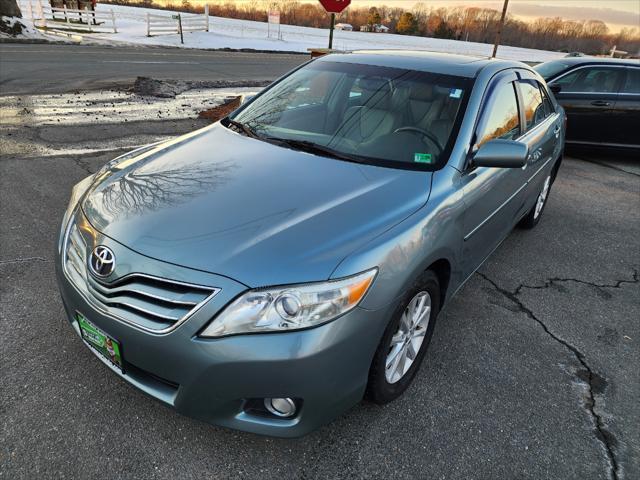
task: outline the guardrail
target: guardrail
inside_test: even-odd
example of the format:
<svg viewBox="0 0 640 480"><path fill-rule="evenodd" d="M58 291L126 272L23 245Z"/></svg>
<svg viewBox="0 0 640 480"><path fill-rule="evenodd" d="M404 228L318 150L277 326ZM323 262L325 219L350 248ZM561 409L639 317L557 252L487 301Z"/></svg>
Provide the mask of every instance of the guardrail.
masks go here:
<svg viewBox="0 0 640 480"><path fill-rule="evenodd" d="M83 9L72 9L66 8L66 4L63 8L52 7L49 3L45 3L41 0L22 0L20 3L21 10L26 17L32 19L35 27L43 29L66 31L97 32L110 32L117 33L116 19L113 10L106 11L104 10L94 11L87 8Z"/></svg>
<svg viewBox="0 0 640 480"><path fill-rule="evenodd" d="M182 34L185 32L204 31L209 32L209 6L205 5L203 15L198 15L192 14L184 16L181 14L163 15L152 13L146 13L147 25L147 36L170 34Z"/></svg>

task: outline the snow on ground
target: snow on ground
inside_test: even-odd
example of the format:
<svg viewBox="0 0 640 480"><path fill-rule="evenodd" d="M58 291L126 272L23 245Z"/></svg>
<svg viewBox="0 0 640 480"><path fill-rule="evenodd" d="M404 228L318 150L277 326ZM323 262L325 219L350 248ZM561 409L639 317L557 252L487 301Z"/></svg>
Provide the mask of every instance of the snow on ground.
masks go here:
<svg viewBox="0 0 640 480"><path fill-rule="evenodd" d="M210 17L210 31L185 33L184 38L185 44L181 46L179 34L174 34L146 37L146 13L171 16L171 11L102 4L98 4L97 9L108 11L112 9L116 15L118 34L92 34L91 38L109 41L123 42L136 44L169 46L202 49L215 49L224 48L306 52L308 48L326 48L328 41L328 29L323 29L286 25L281 25L281 39L277 39L272 29L272 38L267 37L268 27L267 23L216 17ZM479 43L420 37L362 32L353 32L335 30L334 35L334 48L345 50L374 49L426 50L430 51L488 56L492 50L492 45ZM503 46L498 49L498 58L535 62L541 62L565 56L563 53L513 47ZM181 14L185 17L194 16L190 14Z"/></svg>
<svg viewBox="0 0 640 480"><path fill-rule="evenodd" d="M5 26L5 28L9 29L13 28L16 23L22 24L22 32L16 36L0 31L0 38L36 39L52 39L35 28L31 19L13 17L1 16L0 20Z"/></svg>

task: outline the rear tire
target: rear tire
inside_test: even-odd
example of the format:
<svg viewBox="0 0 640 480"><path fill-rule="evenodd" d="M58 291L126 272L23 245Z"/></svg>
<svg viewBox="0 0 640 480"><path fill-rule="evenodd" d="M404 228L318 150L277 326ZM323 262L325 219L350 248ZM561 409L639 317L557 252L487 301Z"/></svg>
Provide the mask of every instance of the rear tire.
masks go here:
<svg viewBox="0 0 640 480"><path fill-rule="evenodd" d="M440 306L440 288L438 278L433 271L428 270L421 275L399 304L385 331L374 356L370 370L368 383L365 397L375 403L385 404L399 397L411 384L427 351L434 329ZM430 310L425 314L427 306Z"/></svg>
<svg viewBox="0 0 640 480"><path fill-rule="evenodd" d="M531 209L523 219L519 222L518 226L523 229L532 229L538 224L546 206L552 183L553 183L553 172L550 172L545 179L535 203Z"/></svg>

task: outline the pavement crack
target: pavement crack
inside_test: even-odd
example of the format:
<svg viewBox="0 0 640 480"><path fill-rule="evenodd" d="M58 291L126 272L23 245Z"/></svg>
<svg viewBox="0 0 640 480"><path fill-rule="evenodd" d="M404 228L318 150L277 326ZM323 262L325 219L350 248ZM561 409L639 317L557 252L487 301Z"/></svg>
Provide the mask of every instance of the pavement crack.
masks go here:
<svg viewBox="0 0 640 480"><path fill-rule="evenodd" d="M0 260L0 265L31 262L37 261L44 262L50 262L50 260L42 257L23 257L25 258L20 258L5 260Z"/></svg>
<svg viewBox="0 0 640 480"><path fill-rule="evenodd" d="M77 157L75 157L71 159L75 164L85 171L91 175L95 173L90 167L89 163L84 161Z"/></svg>
<svg viewBox="0 0 640 480"><path fill-rule="evenodd" d="M521 285L514 291L510 291L501 287L493 280L481 272L475 272L487 282L500 294L515 305L519 311L540 325L546 334L573 354L584 370L576 375L587 385L588 397L584 407L591 417L595 428L595 436L602 444L605 450L609 466L609 473L612 480L619 480L619 466L614 451L616 440L612 433L607 430L600 414L596 413L596 403L595 392L602 392L603 378L592 370L586 360L585 356L580 350L552 332L543 321L536 316L518 297L521 290L528 287ZM566 281L574 281L593 285L602 288L618 288L625 283L638 283L638 272L634 271L633 280L621 280L610 286L606 285L602 286L574 279L564 279ZM530 288L548 288L553 281L547 281L544 286ZM554 279L559 282L563 279Z"/></svg>
<svg viewBox="0 0 640 480"><path fill-rule="evenodd" d="M632 171L626 170L615 165L610 164L596 161L594 160L589 159L581 158L581 160L597 165L617 171L626 174L635 176L640 177L640 174Z"/></svg>
<svg viewBox="0 0 640 480"><path fill-rule="evenodd" d="M591 286L598 289L620 288L626 284L635 284L640 283L640 275L638 271L634 269L631 279L626 279L618 280L610 284L601 284L574 278L564 278L556 277L548 279L541 285L531 285L521 284L514 290L513 294L517 296L525 289L546 289L556 284L570 282Z"/></svg>

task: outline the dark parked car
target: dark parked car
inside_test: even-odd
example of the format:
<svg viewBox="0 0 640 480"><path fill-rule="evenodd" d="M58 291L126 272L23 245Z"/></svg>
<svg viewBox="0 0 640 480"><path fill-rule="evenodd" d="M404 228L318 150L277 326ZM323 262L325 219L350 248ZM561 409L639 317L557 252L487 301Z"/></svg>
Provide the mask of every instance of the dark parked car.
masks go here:
<svg viewBox="0 0 640 480"><path fill-rule="evenodd" d="M590 57L572 57L543 63L534 68L547 82L560 104L564 107L568 119L566 143L640 148L640 61Z"/></svg>

